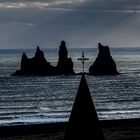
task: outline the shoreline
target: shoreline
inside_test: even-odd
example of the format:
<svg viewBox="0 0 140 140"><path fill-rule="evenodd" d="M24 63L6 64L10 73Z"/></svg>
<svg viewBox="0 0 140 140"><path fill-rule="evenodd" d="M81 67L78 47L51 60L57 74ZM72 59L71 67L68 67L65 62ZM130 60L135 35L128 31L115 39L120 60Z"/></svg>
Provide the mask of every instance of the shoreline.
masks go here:
<svg viewBox="0 0 140 140"><path fill-rule="evenodd" d="M57 123L52 123L40 124L24 125L6 126L0 126L0 139L3 140L27 140L25 139L32 140L44 140L42 139L49 140L53 140L57 139L58 140L62 140L64 133L68 123L66 122L59 122ZM133 119L128 119L110 120L101 120L101 127L102 125L104 135L106 140L132 140L130 139L136 140L140 140L140 118L135 118Z"/></svg>

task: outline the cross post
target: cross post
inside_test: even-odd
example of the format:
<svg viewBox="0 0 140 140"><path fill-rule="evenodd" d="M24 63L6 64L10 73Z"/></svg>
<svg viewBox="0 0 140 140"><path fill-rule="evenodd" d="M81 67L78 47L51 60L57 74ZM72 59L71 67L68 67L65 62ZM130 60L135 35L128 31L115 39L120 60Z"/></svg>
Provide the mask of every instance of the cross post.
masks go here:
<svg viewBox="0 0 140 140"><path fill-rule="evenodd" d="M82 72L84 75L84 65L86 60L89 60L89 58L85 58L84 52L82 52L82 57L77 59L78 61L79 59L82 63Z"/></svg>

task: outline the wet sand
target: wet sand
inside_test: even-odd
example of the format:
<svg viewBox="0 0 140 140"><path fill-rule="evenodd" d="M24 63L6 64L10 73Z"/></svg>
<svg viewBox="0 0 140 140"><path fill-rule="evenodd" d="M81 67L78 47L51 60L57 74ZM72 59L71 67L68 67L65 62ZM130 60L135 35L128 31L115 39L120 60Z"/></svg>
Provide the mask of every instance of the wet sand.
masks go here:
<svg viewBox="0 0 140 140"><path fill-rule="evenodd" d="M6 126L0 127L0 140L62 140L63 138L64 133L67 126L67 122L62 122L64 123L54 123L42 124L26 125L8 126ZM114 120L108 120L100 121L102 126L104 135L106 140L140 140L140 120L139 118L137 119L132 119Z"/></svg>

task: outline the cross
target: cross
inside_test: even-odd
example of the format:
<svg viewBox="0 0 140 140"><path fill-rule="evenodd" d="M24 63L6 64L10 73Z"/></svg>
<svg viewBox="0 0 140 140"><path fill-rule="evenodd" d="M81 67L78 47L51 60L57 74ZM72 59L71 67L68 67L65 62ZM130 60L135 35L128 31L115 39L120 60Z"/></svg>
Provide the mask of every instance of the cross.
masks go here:
<svg viewBox="0 0 140 140"><path fill-rule="evenodd" d="M82 57L77 59L78 61L79 59L82 63L83 69L83 74L84 72L84 65L86 60L89 60L89 58L85 58L84 52L82 52Z"/></svg>

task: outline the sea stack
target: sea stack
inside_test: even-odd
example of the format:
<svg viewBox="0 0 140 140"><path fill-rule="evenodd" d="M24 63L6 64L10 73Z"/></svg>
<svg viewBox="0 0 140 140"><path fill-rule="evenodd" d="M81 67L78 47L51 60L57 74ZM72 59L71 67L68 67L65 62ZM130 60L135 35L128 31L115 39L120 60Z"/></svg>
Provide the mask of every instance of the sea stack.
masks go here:
<svg viewBox="0 0 140 140"><path fill-rule="evenodd" d="M16 76L31 75L38 75L42 76L43 75L50 75L54 74L54 67L45 59L43 51L40 50L39 46L37 46L36 52L34 57L30 58L29 59L25 53L24 52L22 56L20 70L18 70L13 74L11 75Z"/></svg>
<svg viewBox="0 0 140 140"><path fill-rule="evenodd" d="M14 74L13 72L12 76L41 76L58 75L71 75L75 74L75 73L73 69L73 63L71 58L69 57L68 59L68 52L65 43L65 41L62 41L60 46L59 49L59 55L58 62L56 66L53 66L45 59L43 51L37 46L36 52L34 57L30 58L29 59L25 53L23 53L21 61L20 70L17 70Z"/></svg>
<svg viewBox="0 0 140 140"><path fill-rule="evenodd" d="M63 140L105 140L104 137L102 129L100 125L100 123L94 106L86 80L84 75L82 75L82 76L78 90L73 106L69 120L68 124Z"/></svg>
<svg viewBox="0 0 140 140"><path fill-rule="evenodd" d="M68 52L66 46L65 41L61 41L61 45L59 47L59 55L58 62L56 68L56 72L58 75L63 74L67 75L70 74L75 74L75 73L73 69L73 63L71 58L69 57L68 59Z"/></svg>
<svg viewBox="0 0 140 140"><path fill-rule="evenodd" d="M120 73L117 71L117 67L115 62L112 57L110 53L110 50L108 46L104 46L100 43L98 43L98 47L99 51L98 55L94 63L92 63L94 64L90 66L89 70L89 74L92 75L116 75Z"/></svg>

